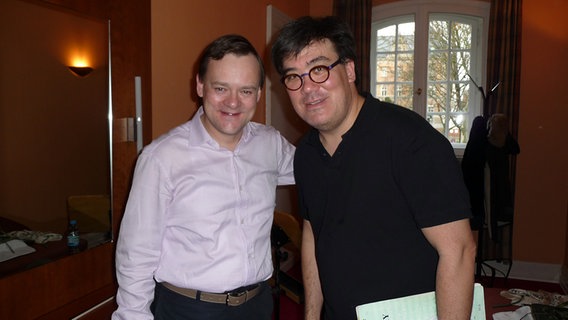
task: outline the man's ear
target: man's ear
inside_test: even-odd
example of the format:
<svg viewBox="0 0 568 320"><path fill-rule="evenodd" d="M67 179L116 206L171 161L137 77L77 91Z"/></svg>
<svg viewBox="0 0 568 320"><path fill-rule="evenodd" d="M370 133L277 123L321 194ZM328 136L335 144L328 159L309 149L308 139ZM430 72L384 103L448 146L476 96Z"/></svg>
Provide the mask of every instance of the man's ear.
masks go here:
<svg viewBox="0 0 568 320"><path fill-rule="evenodd" d="M348 78L349 82L355 82L356 78L355 64L353 60L348 60L344 63Z"/></svg>
<svg viewBox="0 0 568 320"><path fill-rule="evenodd" d="M262 88L260 87L258 88L257 97L257 103L259 103L261 96L262 92Z"/></svg>
<svg viewBox="0 0 568 320"><path fill-rule="evenodd" d="M204 85L200 78L198 74L196 76L196 87L197 95L201 98L203 98L203 87Z"/></svg>

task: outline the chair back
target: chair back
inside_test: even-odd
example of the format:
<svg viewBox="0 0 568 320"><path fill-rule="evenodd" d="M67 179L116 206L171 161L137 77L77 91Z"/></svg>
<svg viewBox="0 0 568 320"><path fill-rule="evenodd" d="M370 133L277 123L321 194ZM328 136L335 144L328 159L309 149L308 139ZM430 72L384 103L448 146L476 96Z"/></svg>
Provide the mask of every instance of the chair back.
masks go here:
<svg viewBox="0 0 568 320"><path fill-rule="evenodd" d="M294 246L299 249L301 246L302 233L300 225L298 221L292 214L284 212L276 211L274 213L274 220L273 224L281 227L284 231Z"/></svg>
<svg viewBox="0 0 568 320"><path fill-rule="evenodd" d="M67 207L69 220L77 220L77 224L79 228L79 233L109 232L111 223L111 207L109 195L74 195L67 198Z"/></svg>

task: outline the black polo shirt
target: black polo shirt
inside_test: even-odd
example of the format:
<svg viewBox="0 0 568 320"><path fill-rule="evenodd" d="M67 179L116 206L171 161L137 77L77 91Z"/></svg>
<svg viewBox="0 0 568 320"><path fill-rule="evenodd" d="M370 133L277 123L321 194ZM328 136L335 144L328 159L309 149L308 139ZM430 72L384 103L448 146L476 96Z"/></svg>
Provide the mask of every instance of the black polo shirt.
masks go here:
<svg viewBox="0 0 568 320"><path fill-rule="evenodd" d="M299 144L295 156L295 173L298 190L301 215L311 223L316 243L316 255L324 298L326 319L355 319L355 305L435 290L435 275L438 255L419 229L470 217L469 202L459 166L449 142L419 115L405 108L381 102L368 96L354 125L345 135L333 156L328 154L321 143L317 130L310 131Z"/></svg>

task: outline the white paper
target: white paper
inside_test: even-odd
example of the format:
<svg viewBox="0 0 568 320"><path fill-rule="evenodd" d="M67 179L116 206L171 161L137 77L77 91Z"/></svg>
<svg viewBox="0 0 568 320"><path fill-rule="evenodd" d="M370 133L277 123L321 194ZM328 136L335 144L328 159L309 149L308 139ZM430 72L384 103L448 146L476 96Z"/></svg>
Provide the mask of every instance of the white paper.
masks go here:
<svg viewBox="0 0 568 320"><path fill-rule="evenodd" d="M17 257L31 253L36 251L35 249L27 245L24 241L15 239L16 240L11 240L0 244L0 262L12 259Z"/></svg>
<svg viewBox="0 0 568 320"><path fill-rule="evenodd" d="M360 320L436 320L437 316L435 296L435 292L431 292L420 294L370 303L362 305L356 307L357 319ZM474 287L474 293L471 320L486 320L483 287L477 282Z"/></svg>

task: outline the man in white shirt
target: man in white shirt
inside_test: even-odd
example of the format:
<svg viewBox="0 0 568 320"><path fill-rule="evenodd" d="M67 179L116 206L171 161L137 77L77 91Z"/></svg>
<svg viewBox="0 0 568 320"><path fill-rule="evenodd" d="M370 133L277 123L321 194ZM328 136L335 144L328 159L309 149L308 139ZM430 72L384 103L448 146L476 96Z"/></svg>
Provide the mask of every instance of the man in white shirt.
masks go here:
<svg viewBox="0 0 568 320"><path fill-rule="evenodd" d="M293 159L295 148L273 128L258 123L250 122L256 109L264 82L264 71L261 58L247 39L237 35L226 35L212 42L204 51L196 78L198 95L202 100L202 104L193 119L155 140L144 149L137 162L133 183L118 237L116 258L117 278L119 285L117 296L118 309L113 314L113 319L232 319L271 319L272 297L270 288L266 283L273 273L270 242L270 234L275 203L275 189L277 185L293 184Z"/></svg>

